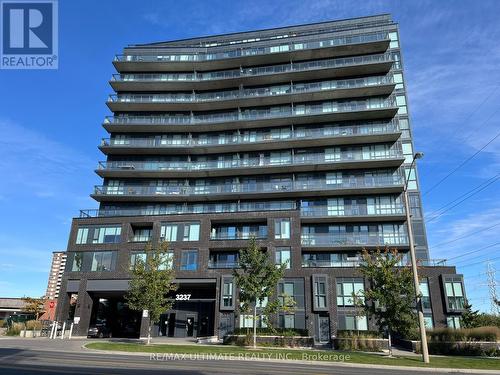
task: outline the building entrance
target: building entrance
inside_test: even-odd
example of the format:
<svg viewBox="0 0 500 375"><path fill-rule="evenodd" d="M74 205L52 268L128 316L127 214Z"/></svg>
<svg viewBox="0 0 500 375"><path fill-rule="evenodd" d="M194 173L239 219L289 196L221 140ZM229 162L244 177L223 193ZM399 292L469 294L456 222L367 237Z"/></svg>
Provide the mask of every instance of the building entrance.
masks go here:
<svg viewBox="0 0 500 375"><path fill-rule="evenodd" d="M167 311L161 315L158 328L158 335L169 337L197 337L212 336L214 332L215 306L215 284L185 284L187 285L180 284L178 289L172 297L175 301L172 309Z"/></svg>

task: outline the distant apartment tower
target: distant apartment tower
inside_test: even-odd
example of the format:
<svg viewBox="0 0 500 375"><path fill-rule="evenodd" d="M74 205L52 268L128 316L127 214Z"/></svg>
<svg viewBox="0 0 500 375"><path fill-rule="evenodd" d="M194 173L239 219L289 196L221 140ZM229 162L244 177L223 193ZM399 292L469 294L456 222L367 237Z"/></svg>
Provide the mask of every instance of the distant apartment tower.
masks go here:
<svg viewBox="0 0 500 375"><path fill-rule="evenodd" d="M48 279L48 283L45 295L45 311L43 315L42 314L42 319L47 319L52 320L54 319L57 306L57 302L59 295L63 275L66 265L66 252L60 251L54 251L52 254L52 260Z"/></svg>
<svg viewBox="0 0 500 375"><path fill-rule="evenodd" d="M127 310L124 300L131 269L138 259L145 259L145 243L167 240L171 247L168 266L175 268L180 299L161 317L154 334L173 337L224 335L254 323L239 310L239 291L232 278L232 269L238 266L238 250L245 247L251 237L278 262L289 262L284 278L276 286L276 294L286 293L296 299L295 313L279 313L275 322L279 327L305 330L319 343L327 343L340 330L375 329L370 317L359 317L351 298L352 291L361 292L369 285L357 273L361 250L389 246L409 255L405 208L401 198L404 182L408 181L414 236L418 258L424 267L421 272L426 323L430 326L458 325L465 297L462 278L453 268L429 259L417 174L409 169L414 152L398 27L387 14L371 17L131 46L112 62L118 71L109 82L115 92L106 103L113 114L105 119L103 126L109 135L99 146L107 160L99 162L96 172L104 182L95 188L92 197L100 203L99 210L84 210L73 222L68 245L68 261L61 291L59 318L77 320L76 332L83 335L96 321L108 323L115 337L144 335L148 315Z"/></svg>

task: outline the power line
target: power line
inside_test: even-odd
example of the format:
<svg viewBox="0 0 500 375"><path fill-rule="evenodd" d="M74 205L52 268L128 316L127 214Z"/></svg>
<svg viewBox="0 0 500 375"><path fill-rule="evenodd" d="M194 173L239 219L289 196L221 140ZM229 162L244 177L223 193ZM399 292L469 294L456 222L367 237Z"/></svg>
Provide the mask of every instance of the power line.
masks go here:
<svg viewBox="0 0 500 375"><path fill-rule="evenodd" d="M479 154L488 146L493 142L499 137L500 137L500 132L497 133L497 134L478 150L473 154L460 163L460 164L451 171L444 177L432 186L428 190L424 192L423 196L425 196L440 185L447 179L462 167ZM488 119L481 124L481 126L488 122L496 113L500 111L500 106Z"/></svg>
<svg viewBox="0 0 500 375"><path fill-rule="evenodd" d="M438 211L445 209L445 210L425 221L428 223L440 217L445 213L469 199L473 196L482 191L495 182L500 179L500 174L497 175L484 182L478 186L468 192L463 194L457 198L453 201L440 208ZM460 200L455 204L448 208L446 208L448 206L464 196L467 196ZM498 135L500 136L500 132ZM485 186L481 186L485 184Z"/></svg>
<svg viewBox="0 0 500 375"><path fill-rule="evenodd" d="M486 261L484 260L481 261L469 264L462 266L458 266L461 268L465 268L479 264L483 263ZM489 261L497 260L500 259L500 257L497 257L489 259Z"/></svg>
<svg viewBox="0 0 500 375"><path fill-rule="evenodd" d="M447 244L455 242L461 239L469 237L478 233L482 232L500 225L500 222L497 223L489 227L481 229L459 237L455 238L455 239L439 243L436 245L432 246L433 249Z"/></svg>
<svg viewBox="0 0 500 375"><path fill-rule="evenodd" d="M500 242L495 243L490 245L488 245L479 249L473 250L457 256L450 258L447 259L447 261L460 258L477 252L482 251L500 244Z"/></svg>

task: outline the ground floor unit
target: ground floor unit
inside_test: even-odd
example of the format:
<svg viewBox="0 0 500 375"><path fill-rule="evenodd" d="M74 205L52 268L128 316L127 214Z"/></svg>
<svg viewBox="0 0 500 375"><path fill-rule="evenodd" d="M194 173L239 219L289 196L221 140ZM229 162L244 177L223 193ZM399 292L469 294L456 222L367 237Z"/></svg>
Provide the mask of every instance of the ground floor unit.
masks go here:
<svg viewBox="0 0 500 375"><path fill-rule="evenodd" d="M318 344L328 343L342 330L376 330L375 322L355 307L352 298L353 293L362 294L367 285L354 268L338 269L310 269L300 274L288 275L277 284L276 296L286 295L294 298L295 304L293 311L281 312L272 317L273 326L281 328L294 329L315 339ZM176 278L178 289L169 296L174 302L172 308L164 312L153 327L152 336L179 337L223 337L234 332L238 328L253 327L253 320L249 314L239 310L238 290L234 284L230 269L225 272L213 273L208 277ZM125 298L128 286L128 278L93 278L82 274L80 279L64 277L57 312L57 320L73 322L75 335L87 335L91 328L96 336L129 337L146 337L149 320L148 311L133 311L128 308ZM421 272L421 284L425 319L427 327L459 326L465 296L462 277L451 267L424 267ZM258 318L257 327L265 327L265 322Z"/></svg>

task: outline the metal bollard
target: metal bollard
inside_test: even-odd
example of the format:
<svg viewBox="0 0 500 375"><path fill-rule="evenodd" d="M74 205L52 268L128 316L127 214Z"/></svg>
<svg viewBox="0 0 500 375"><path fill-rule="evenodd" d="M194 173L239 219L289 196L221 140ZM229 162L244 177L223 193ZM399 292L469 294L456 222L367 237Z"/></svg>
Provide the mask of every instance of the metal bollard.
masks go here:
<svg viewBox="0 0 500 375"><path fill-rule="evenodd" d="M55 338L55 333L57 325L57 322L55 321L53 321L50 334L49 339L51 339Z"/></svg>
<svg viewBox="0 0 500 375"><path fill-rule="evenodd" d="M71 339L72 337L72 333L74 324L72 323L71 322L69 333L68 339Z"/></svg>
<svg viewBox="0 0 500 375"><path fill-rule="evenodd" d="M61 335L61 339L64 339L65 330L66 324L66 322L64 322L62 328Z"/></svg>

